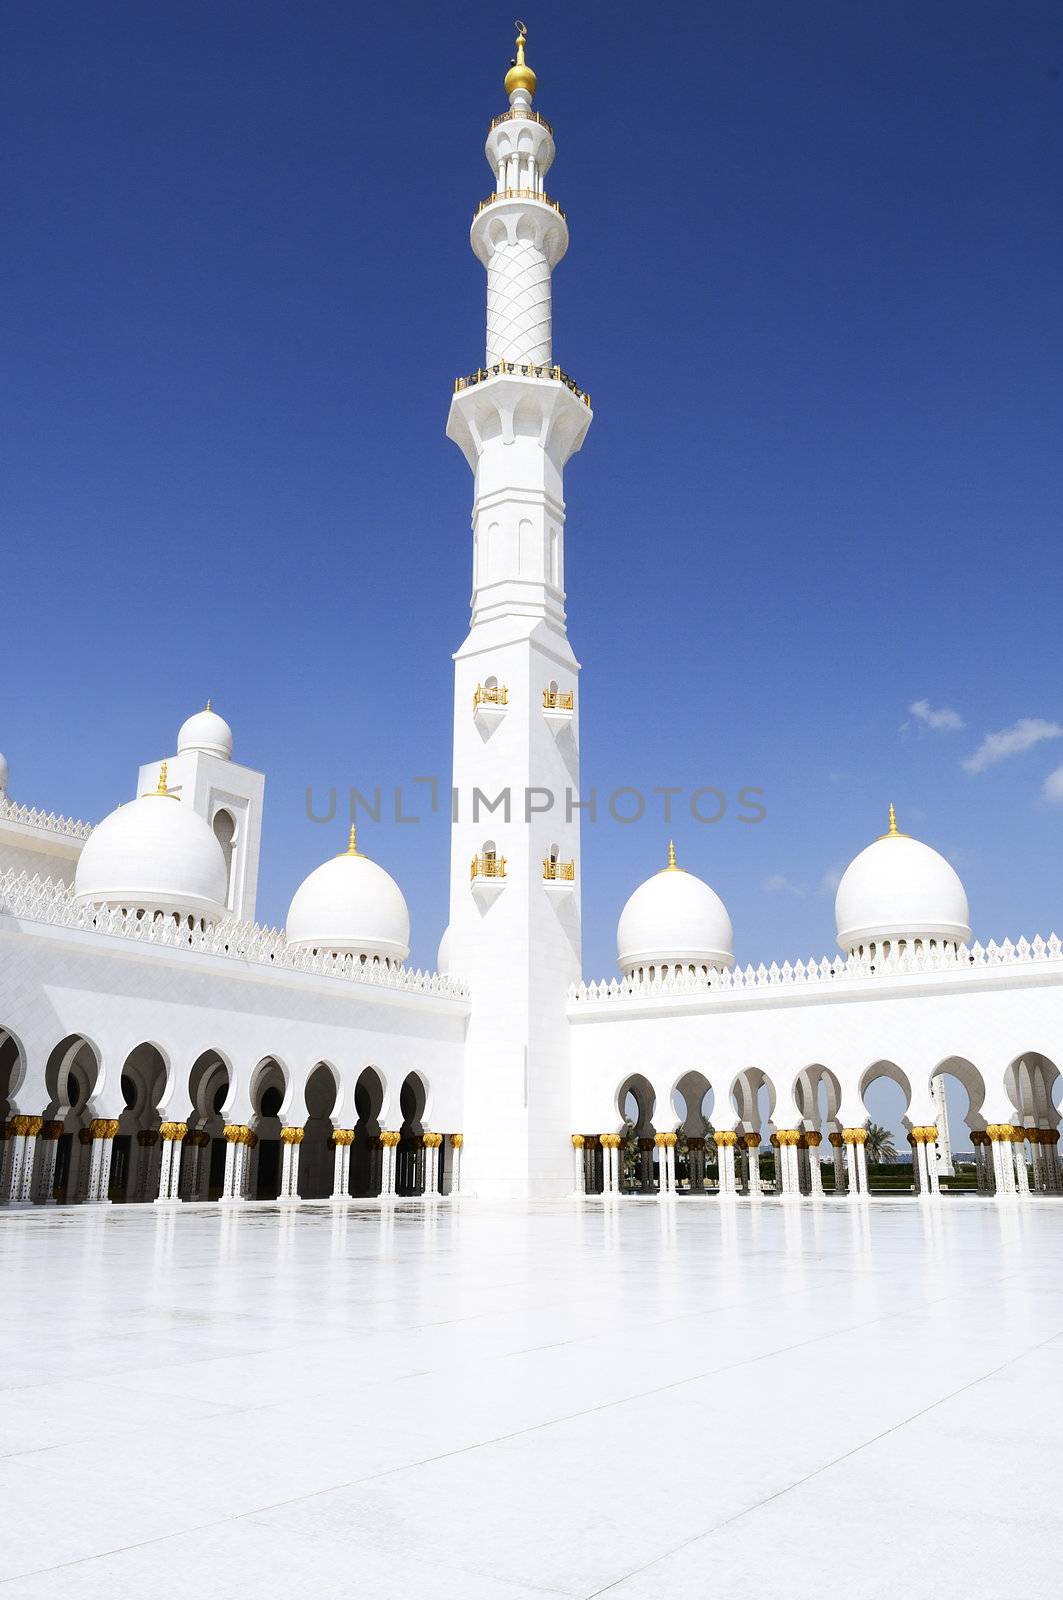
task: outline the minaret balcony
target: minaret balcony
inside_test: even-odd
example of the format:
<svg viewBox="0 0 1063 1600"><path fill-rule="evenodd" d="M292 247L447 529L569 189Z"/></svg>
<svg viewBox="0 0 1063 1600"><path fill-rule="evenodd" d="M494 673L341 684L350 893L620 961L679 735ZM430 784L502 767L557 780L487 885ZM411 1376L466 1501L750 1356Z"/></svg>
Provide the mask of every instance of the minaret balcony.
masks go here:
<svg viewBox="0 0 1063 1600"><path fill-rule="evenodd" d="M479 369L474 373L454 379L454 393L458 394L467 389L496 377L508 376L527 377L562 383L590 410L591 398L588 392L581 389L576 382L557 365L538 365L527 363L500 361L487 368Z"/></svg>
<svg viewBox="0 0 1063 1600"><path fill-rule="evenodd" d="M473 699L473 716L476 724L484 734L489 734L505 716L508 705L508 691L506 686L490 683L477 685Z"/></svg>
<svg viewBox="0 0 1063 1600"><path fill-rule="evenodd" d="M555 733L559 733L566 727L571 726L574 716L574 691L561 691L554 687L549 687L543 690L543 718Z"/></svg>
<svg viewBox="0 0 1063 1600"><path fill-rule="evenodd" d="M480 202L474 214L474 219L489 207L500 202L516 200L530 200L549 207L564 221L565 213L557 201L543 192L530 188L507 188L493 193Z"/></svg>
<svg viewBox="0 0 1063 1600"><path fill-rule="evenodd" d="M553 137L553 126L539 113L531 109L513 108L495 117L490 123L489 132L509 121L519 119L531 121L544 128Z"/></svg>
<svg viewBox="0 0 1063 1600"><path fill-rule="evenodd" d="M470 872L471 888L476 899L484 908L493 901L505 886L506 874L506 858L489 852L472 857Z"/></svg>
<svg viewBox="0 0 1063 1600"><path fill-rule="evenodd" d="M575 861L559 861L551 856L543 860L543 875L544 885L549 893L565 895L571 893L575 886Z"/></svg>

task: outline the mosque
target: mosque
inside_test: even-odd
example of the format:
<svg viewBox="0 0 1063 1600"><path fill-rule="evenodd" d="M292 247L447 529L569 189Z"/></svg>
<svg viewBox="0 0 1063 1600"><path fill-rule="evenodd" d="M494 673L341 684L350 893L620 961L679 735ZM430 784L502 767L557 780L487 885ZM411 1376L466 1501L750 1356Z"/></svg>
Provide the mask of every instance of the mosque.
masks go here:
<svg viewBox="0 0 1063 1600"><path fill-rule="evenodd" d="M485 148L495 187L474 214L470 243L488 275L485 364L455 382L446 429L473 471L471 621L454 659L453 783L463 797L520 797L504 807L459 806L451 827L450 920L433 973L409 969L408 909L395 877L350 842L295 889L283 932L255 923L264 776L234 759L234 732L210 704L183 723L173 753L140 766L134 797L94 827L15 802L0 758L0 1191L6 1204L297 1201L404 1196L542 1197L644 1195L755 1201L868 1195L867 1088L884 1075L904 1092L914 1195L933 1203L953 1166L943 1079L963 1085L979 1192L1001 1199L1060 1192L1059 1113L1053 1097L1063 1055L1063 948L1058 937L974 942L963 883L943 856L890 824L849 866L836 893L837 955L752 969L735 966L731 917L717 894L674 855L626 901L618 922L618 978L587 983L582 974L578 667L565 626L563 473L593 421L590 397L554 360L551 323L552 274L569 244L566 215L544 187L556 153L551 125L532 107L536 84L522 29L505 83L509 106L491 122Z"/></svg>

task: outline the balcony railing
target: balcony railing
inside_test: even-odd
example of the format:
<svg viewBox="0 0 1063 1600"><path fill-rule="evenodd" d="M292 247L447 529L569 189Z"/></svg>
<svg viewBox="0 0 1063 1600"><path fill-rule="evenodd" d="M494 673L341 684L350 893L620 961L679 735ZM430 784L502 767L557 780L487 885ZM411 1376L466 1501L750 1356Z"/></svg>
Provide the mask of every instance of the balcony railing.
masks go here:
<svg viewBox="0 0 1063 1600"><path fill-rule="evenodd" d="M558 690L544 689L543 694L543 705L545 710L574 711L574 691L563 692Z"/></svg>
<svg viewBox="0 0 1063 1600"><path fill-rule="evenodd" d="M545 881L574 882L575 878L575 861L562 862L547 856L543 862L543 876Z"/></svg>
<svg viewBox="0 0 1063 1600"><path fill-rule="evenodd" d="M475 373L454 379L454 392L459 393L468 388L498 376L515 375L559 382L567 388L587 407L591 408L591 396L583 389L557 365L538 365L528 362L499 361L484 369L478 369Z"/></svg>
<svg viewBox="0 0 1063 1600"><path fill-rule="evenodd" d="M506 858L498 856L492 853L486 853L481 856L474 856L471 863L470 876L473 881L477 878L501 879L506 877Z"/></svg>
<svg viewBox="0 0 1063 1600"><path fill-rule="evenodd" d="M533 110L527 111L516 109L511 109L495 117L490 124L489 131L510 120L519 119L532 121L541 126L553 137L552 125L541 115Z"/></svg>
<svg viewBox="0 0 1063 1600"><path fill-rule="evenodd" d="M478 684L475 690L473 704L474 710L481 705L490 705L502 707L508 705L508 690L506 686L490 685L486 686Z"/></svg>
<svg viewBox="0 0 1063 1600"><path fill-rule="evenodd" d="M499 201L518 199L534 200L551 208L565 221L565 213L557 201L543 192L528 188L498 190L480 202L473 216L478 216L488 207Z"/></svg>

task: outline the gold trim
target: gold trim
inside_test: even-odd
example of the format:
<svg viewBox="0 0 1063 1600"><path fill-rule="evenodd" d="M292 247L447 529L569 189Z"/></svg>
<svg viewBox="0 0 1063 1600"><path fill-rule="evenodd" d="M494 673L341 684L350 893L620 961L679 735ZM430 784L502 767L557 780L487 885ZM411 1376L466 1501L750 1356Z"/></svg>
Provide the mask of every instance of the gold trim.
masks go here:
<svg viewBox="0 0 1063 1600"><path fill-rule="evenodd" d="M93 1138L113 1139L118 1132L119 1124L119 1119L93 1119L88 1126Z"/></svg>
<svg viewBox="0 0 1063 1600"><path fill-rule="evenodd" d="M280 1136L281 1142L288 1145L298 1146L303 1141L305 1133L304 1129L300 1127L286 1127L281 1129Z"/></svg>

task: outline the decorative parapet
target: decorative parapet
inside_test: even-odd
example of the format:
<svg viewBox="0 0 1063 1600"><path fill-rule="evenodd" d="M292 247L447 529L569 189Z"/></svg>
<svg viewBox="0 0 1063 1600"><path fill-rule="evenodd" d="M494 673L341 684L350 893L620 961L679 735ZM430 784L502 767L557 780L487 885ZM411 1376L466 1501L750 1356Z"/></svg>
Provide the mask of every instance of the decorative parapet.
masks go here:
<svg viewBox="0 0 1063 1600"><path fill-rule="evenodd" d="M13 870L0 874L0 914L57 927L69 928L175 950L181 949L257 965L329 977L379 988L467 999L469 990L462 981L425 970L360 962L356 956L327 954L289 948L283 931L233 919L205 929L192 928L170 916L138 916L135 911L113 910L74 903L72 888L61 881Z"/></svg>
<svg viewBox="0 0 1063 1600"><path fill-rule="evenodd" d="M651 980L631 978L572 985L568 999L577 1002L619 1002L680 996L723 996L740 992L837 985L850 981L879 980L896 976L967 972L1051 962L1063 960L1063 942L1054 933L1045 939L979 943L950 949L899 951L880 958L856 955L803 962L753 966L708 972L684 972Z"/></svg>
<svg viewBox="0 0 1063 1600"><path fill-rule="evenodd" d="M81 840L87 839L92 830L92 825L83 821L15 803L5 795L0 795L0 822L9 821L38 830Z"/></svg>

